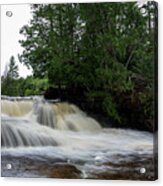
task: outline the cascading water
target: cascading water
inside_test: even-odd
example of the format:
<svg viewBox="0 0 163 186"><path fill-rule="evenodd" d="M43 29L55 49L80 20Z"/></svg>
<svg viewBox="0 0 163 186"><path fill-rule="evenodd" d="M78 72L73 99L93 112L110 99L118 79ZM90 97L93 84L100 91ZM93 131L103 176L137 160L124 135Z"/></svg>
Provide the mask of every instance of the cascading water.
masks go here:
<svg viewBox="0 0 163 186"><path fill-rule="evenodd" d="M74 105L66 103L57 103L53 105L52 105L48 103L43 103L45 104L40 103L37 108L37 112L36 110L35 112L37 116L37 120L40 124L48 126L52 128L54 128L62 130L66 130L83 131L97 131L101 129L100 124L98 124L98 122L93 119L89 117L77 107Z"/></svg>
<svg viewBox="0 0 163 186"><path fill-rule="evenodd" d="M30 101L26 102L28 101L16 101L2 100L1 103L1 112L4 114L6 114L10 116L22 116L26 114L32 109L33 103Z"/></svg>
<svg viewBox="0 0 163 186"><path fill-rule="evenodd" d="M2 176L19 176L30 177L44 176L47 177L58 177L58 175L52 175L53 170L57 163L64 163L64 166L74 166L80 171L79 178L109 178L110 174L114 176L121 173L126 176L130 172L135 171L134 175L139 175L140 165L149 169L148 179L152 179L154 177L152 160L153 154L153 136L151 133L138 131L107 128L102 128L98 122L79 109L79 108L72 104L64 103L49 103L44 100L39 98L40 99L24 100L1 100L1 109L2 113L1 118L1 129L2 133L1 137L2 149ZM6 170L6 164L10 162L15 167L11 170ZM77 174L76 169L73 169L75 173L75 176ZM45 169L49 170L48 172L42 171ZM130 164L133 160L135 164ZM133 174L129 176L133 179ZM140 179L139 176L134 179ZM141 178L146 180L146 177ZM33 164L34 168L31 168ZM55 166L53 165L55 161Z"/></svg>

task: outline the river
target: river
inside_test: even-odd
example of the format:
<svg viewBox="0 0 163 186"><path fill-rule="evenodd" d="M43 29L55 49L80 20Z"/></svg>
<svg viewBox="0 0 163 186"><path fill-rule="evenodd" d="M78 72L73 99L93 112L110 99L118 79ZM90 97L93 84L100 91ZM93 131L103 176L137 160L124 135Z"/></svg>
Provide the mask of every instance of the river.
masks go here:
<svg viewBox="0 0 163 186"><path fill-rule="evenodd" d="M127 129L102 128L98 121L90 117L76 106L68 103L50 103L40 97L22 98L13 98L7 97L1 101L1 129L2 133L1 138L2 147L1 152L1 161L2 159L1 173L3 177L36 177L59 178L82 179L115 179L144 180L154 180L156 176L154 160L154 137L152 133Z"/></svg>

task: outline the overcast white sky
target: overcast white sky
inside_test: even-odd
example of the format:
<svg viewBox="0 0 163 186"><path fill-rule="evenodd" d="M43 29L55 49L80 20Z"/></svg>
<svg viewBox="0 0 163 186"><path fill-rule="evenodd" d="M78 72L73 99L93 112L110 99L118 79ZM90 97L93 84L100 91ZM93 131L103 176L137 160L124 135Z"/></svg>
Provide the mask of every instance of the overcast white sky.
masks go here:
<svg viewBox="0 0 163 186"><path fill-rule="evenodd" d="M23 39L23 36L19 34L19 31L22 26L28 23L31 17L30 11L30 7L27 3L27 5L2 5L1 8L1 74L3 74L5 67L5 66L9 61L9 60L12 55L14 56L19 67L19 75L23 77L27 77L26 76L31 74L33 72L32 71L27 69L27 67L23 65L19 62L17 57L18 53L21 53L23 49L20 45L18 41L18 40ZM7 11L12 11L13 14L12 17L5 16Z"/></svg>
<svg viewBox="0 0 163 186"><path fill-rule="evenodd" d="M30 5L28 4L24 5L2 5L1 8L1 75L3 74L5 67L5 66L9 61L9 60L12 55L14 56L19 67L19 75L23 77L25 77L28 75L32 74L32 70L28 70L26 66L23 65L19 62L17 57L18 53L21 53L23 49L20 45L18 41L18 40L23 39L23 36L19 34L19 31L22 26L28 23L31 17L30 9ZM7 11L12 11L13 14L12 17L5 16ZM141 2L142 0L141 1L139 0Z"/></svg>

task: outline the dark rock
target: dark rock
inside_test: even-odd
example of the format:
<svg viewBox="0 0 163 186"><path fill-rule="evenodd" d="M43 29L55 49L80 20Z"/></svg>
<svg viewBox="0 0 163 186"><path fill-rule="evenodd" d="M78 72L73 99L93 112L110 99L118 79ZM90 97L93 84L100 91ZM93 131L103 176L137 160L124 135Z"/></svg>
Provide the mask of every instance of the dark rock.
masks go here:
<svg viewBox="0 0 163 186"><path fill-rule="evenodd" d="M81 171L78 170L75 166L67 164L56 163L54 166L53 164L53 166L49 172L48 176L51 178L58 178L73 179L77 179L81 178Z"/></svg>

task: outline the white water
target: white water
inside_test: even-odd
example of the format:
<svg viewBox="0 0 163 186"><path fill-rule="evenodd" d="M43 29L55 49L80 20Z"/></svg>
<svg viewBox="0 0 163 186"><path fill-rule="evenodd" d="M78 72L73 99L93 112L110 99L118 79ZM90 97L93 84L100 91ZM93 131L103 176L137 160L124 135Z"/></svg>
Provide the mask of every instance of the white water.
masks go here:
<svg viewBox="0 0 163 186"><path fill-rule="evenodd" d="M120 156L118 159L117 156L142 155L151 155L153 152L153 135L150 133L131 130L126 130L109 128L107 129L101 128L99 123L92 118L88 117L87 115L74 105L66 103L60 103L52 104L39 102L34 102L33 105L31 101L17 102L8 101L2 100L2 111L3 113L1 118L2 140L2 156L10 155L14 157L25 157L49 159L54 159L59 158L65 160L69 163L73 162L78 168L87 173L92 170L97 171L105 168L102 166L98 167L98 163L111 161L116 162L120 161ZM74 162L85 162L81 169L80 163Z"/></svg>

